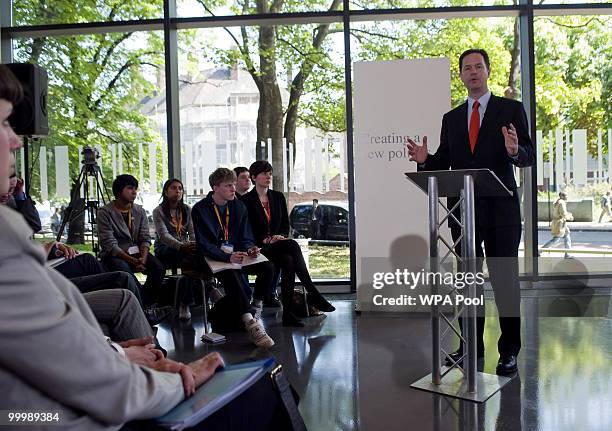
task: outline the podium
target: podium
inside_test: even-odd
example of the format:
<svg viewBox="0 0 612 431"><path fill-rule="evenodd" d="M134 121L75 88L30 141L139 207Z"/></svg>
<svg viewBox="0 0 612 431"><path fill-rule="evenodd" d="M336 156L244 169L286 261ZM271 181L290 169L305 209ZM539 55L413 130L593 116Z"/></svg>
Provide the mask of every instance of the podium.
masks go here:
<svg viewBox="0 0 612 431"><path fill-rule="evenodd" d="M512 196L512 192L508 190L495 174L488 169L472 169L468 170L426 171L405 173L406 177L428 195L429 227L429 272L438 273L442 264L453 254L462 264L462 271L476 274L475 237L475 212L474 207L475 197L497 197ZM455 308L450 318L440 312L439 305L432 303L431 314L432 346L432 373L410 384L413 388L477 402L484 402L509 382L512 378L477 372L476 328L477 306L473 302L469 305ZM441 367L441 353L445 358L449 355L441 346L442 342L448 334L457 336L462 344L463 357L449 367ZM439 234L440 228L446 220L452 220L461 227L461 235L454 244L450 244ZM439 199L444 197L458 198L458 202L452 208L448 208ZM466 283L468 293L466 297L472 299L476 297L476 289L473 279L471 283ZM439 280L434 276L430 294L435 295L439 294L440 286ZM448 249L447 253L440 259L439 242ZM455 328L454 323L462 318L463 334ZM454 248L461 241L461 256L457 255ZM444 209L445 216L439 221L439 207ZM453 214L459 207L461 216L459 221ZM458 289L454 285L449 294L455 294ZM441 334L441 324L447 325Z"/></svg>

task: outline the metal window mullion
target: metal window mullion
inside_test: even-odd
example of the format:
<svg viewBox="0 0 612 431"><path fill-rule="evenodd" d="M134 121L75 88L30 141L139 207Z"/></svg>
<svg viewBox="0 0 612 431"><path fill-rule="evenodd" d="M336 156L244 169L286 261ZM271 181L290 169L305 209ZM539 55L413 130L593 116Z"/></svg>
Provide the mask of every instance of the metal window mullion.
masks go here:
<svg viewBox="0 0 612 431"><path fill-rule="evenodd" d="M178 40L177 29L171 24L171 19L176 17L176 0L164 0L164 36L165 56L166 108L167 130L168 172L169 178L182 178L181 164L180 131L180 107L178 73Z"/></svg>
<svg viewBox="0 0 612 431"><path fill-rule="evenodd" d="M11 63L13 58L12 35L1 32L0 51L1 62L4 64ZM0 31L3 29L12 25L12 16L13 0L0 2Z"/></svg>
<svg viewBox="0 0 612 431"><path fill-rule="evenodd" d="M343 28L344 44L345 66L345 105L346 133L347 147L346 151L347 155L348 187L349 223L349 247L350 269L350 277L351 293L357 292L356 279L356 259L355 214L354 165L353 113L352 82L352 65L351 52L350 29L350 4L349 0L343 0Z"/></svg>
<svg viewBox="0 0 612 431"><path fill-rule="evenodd" d="M528 117L530 137L535 141L536 130L535 62L534 45L534 6L532 0L520 0L526 4L526 9L522 11L519 17L519 32L521 83L521 98ZM523 195L523 212L525 221L524 228L524 271L532 276L538 276L537 247L538 240L537 189L537 165L529 168L524 168Z"/></svg>

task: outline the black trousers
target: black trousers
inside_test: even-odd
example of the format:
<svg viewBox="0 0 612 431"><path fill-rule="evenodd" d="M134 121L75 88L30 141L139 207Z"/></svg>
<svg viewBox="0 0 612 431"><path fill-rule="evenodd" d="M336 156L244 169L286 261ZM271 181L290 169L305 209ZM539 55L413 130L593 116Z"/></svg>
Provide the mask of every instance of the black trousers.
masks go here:
<svg viewBox="0 0 612 431"><path fill-rule="evenodd" d="M262 252L281 272L281 300L285 310L290 310L292 301L296 275L308 292L314 295L320 295L313 282L308 271L302 252L297 242L291 239L287 239L276 242L265 247Z"/></svg>
<svg viewBox="0 0 612 431"><path fill-rule="evenodd" d="M485 255L491 283L494 292L495 302L498 310L501 333L498 343L498 350L500 354L518 354L521 346L520 301L520 286L518 276L518 250L521 234L521 225L507 226L490 227L476 226L475 240L477 261L476 265L477 271L482 271L483 259ZM484 351L484 342L483 337L485 320L484 306L478 311L477 324L477 350L481 355ZM461 233L459 226L451 226L451 233L453 240L457 241ZM476 296L483 294L483 285L477 286ZM461 241L456 248L456 252L461 256Z"/></svg>
<svg viewBox="0 0 612 431"><path fill-rule="evenodd" d="M88 253L80 253L72 259L66 261L54 268L65 277L69 279L94 275L105 273L104 269L96 257Z"/></svg>
<svg viewBox="0 0 612 431"><path fill-rule="evenodd" d="M162 263L153 255L149 254L147 258L144 272L147 276L146 281L142 287L135 276L132 267L124 260L114 257L108 256L103 260L103 264L111 271L123 271L131 274L136 282L141 287L140 295L145 305L149 305L157 300L159 295L165 273L165 269Z"/></svg>
<svg viewBox="0 0 612 431"><path fill-rule="evenodd" d="M320 224L318 220L311 220L310 227L310 235L312 239L319 239L321 235Z"/></svg>
<svg viewBox="0 0 612 431"><path fill-rule="evenodd" d="M187 266L187 265L192 268L195 266L195 261L194 257L185 254L164 244L160 244L155 247L155 255L164 266L166 268L183 268ZM176 298L181 304L188 305L194 304L194 291L200 288L201 284L200 281L185 276L177 286Z"/></svg>
<svg viewBox="0 0 612 431"><path fill-rule="evenodd" d="M249 309L250 299L250 290L247 275L255 275L256 277L254 294L253 295L255 299L263 299L268 291L269 292L273 282L275 269L271 262L262 262L257 264L245 266L240 270L226 270L213 274L224 286L226 296L230 297L233 304L237 307L241 314L247 313Z"/></svg>

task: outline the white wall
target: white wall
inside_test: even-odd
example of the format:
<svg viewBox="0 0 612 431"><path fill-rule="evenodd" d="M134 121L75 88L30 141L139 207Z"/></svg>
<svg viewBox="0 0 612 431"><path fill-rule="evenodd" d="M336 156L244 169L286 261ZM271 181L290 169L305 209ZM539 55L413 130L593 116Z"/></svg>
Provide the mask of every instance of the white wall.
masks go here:
<svg viewBox="0 0 612 431"><path fill-rule="evenodd" d="M380 293L372 288L372 272L377 271L392 271L398 268L408 268L417 271L425 267L428 255L428 221L427 196L405 178L404 172L416 171L415 163L409 161L405 141L406 136L420 141L424 135L428 136L430 153L434 153L439 144L440 127L442 115L450 109L450 61L444 58L433 59L374 62L360 62L354 64L355 143L354 148L357 291L357 309L365 311L407 311L405 307L375 307L372 302L373 293ZM405 289L385 289L385 297L409 293Z"/></svg>

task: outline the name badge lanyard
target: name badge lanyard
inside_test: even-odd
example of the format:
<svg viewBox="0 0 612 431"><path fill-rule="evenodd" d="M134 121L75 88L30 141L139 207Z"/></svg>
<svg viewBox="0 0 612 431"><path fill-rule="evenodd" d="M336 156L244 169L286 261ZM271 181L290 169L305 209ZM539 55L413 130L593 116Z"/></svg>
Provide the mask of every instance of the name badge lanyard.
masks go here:
<svg viewBox="0 0 612 431"><path fill-rule="evenodd" d="M171 221L174 226L175 226L176 232L178 237L182 239L182 232L183 228L182 219L182 211L179 209L177 209L177 217L171 214Z"/></svg>
<svg viewBox="0 0 612 431"><path fill-rule="evenodd" d="M225 225L223 224L219 210L216 204L214 204L214 207L217 218L223 232L223 238L225 243L228 243L229 237L229 204L226 206L225 217L226 220Z"/></svg>
<svg viewBox="0 0 612 431"><path fill-rule="evenodd" d="M260 202L264 211L266 217L267 225L267 235L270 236L271 226L271 212L269 208L270 208L270 203L268 200L268 208L260 199Z"/></svg>
<svg viewBox="0 0 612 431"><path fill-rule="evenodd" d="M126 211L119 210L122 215L127 213L127 225L130 236L135 245L135 242L133 230L133 223L132 210L132 206L131 203Z"/></svg>

